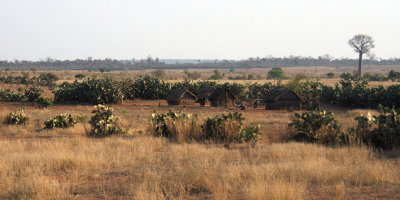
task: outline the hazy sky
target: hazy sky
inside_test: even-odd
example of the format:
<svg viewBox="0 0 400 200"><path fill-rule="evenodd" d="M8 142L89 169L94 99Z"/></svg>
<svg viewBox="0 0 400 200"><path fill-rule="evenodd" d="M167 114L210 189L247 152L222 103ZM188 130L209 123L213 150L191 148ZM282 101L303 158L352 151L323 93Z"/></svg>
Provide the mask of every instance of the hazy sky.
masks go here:
<svg viewBox="0 0 400 200"><path fill-rule="evenodd" d="M358 57L346 42L357 33L368 34L374 38L376 47L373 51L377 57L387 58L392 57L400 57L400 0L222 0L75 0L0 0L0 60L24 59L33 60L48 57L64 59L86 58L90 55L94 58L114 58L119 59L144 58L150 55L161 58L228 59L242 59L250 57L264 57L268 55L279 57L294 55L317 57L326 53L336 57Z"/></svg>

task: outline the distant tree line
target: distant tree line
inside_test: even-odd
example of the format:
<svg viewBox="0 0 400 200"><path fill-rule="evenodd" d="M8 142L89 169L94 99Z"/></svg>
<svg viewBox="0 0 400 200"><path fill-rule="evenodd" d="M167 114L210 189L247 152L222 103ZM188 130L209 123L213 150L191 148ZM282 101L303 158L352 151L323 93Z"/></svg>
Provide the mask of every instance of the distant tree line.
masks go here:
<svg viewBox="0 0 400 200"><path fill-rule="evenodd" d="M209 60L202 62L201 60L195 63L174 63L166 64L160 59L149 56L147 59L137 60L95 59L90 58L85 59L65 60L57 60L49 58L39 61L34 61L16 60L10 61L4 60L0 60L0 70L86 70L95 71L126 70L161 69L224 69L247 68L262 68L285 67L308 66L355 66L359 64L358 59L340 58L333 58L327 54L316 58L310 57L292 56L280 58L268 56L263 58L257 57L244 60ZM372 57L363 60L363 64L374 65L400 65L400 58L382 59L379 60Z"/></svg>

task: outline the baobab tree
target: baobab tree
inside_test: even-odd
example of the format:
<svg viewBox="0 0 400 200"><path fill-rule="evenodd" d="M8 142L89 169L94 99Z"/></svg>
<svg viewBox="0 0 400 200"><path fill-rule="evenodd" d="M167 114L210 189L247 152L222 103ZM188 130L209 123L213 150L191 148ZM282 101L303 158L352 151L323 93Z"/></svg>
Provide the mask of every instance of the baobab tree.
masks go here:
<svg viewBox="0 0 400 200"><path fill-rule="evenodd" d="M363 54L368 53L372 50L371 49L375 47L374 42L374 41L371 36L361 34L357 34L359 35L355 35L352 39L351 38L348 42L349 45L354 48L354 51L359 54L358 71L358 75L361 76L362 74L362 58Z"/></svg>

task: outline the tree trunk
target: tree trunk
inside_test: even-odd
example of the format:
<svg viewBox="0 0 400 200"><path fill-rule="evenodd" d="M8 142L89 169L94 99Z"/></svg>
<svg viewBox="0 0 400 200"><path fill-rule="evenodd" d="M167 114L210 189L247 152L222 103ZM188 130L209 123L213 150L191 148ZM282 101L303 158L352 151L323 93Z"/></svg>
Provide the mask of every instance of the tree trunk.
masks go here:
<svg viewBox="0 0 400 200"><path fill-rule="evenodd" d="M362 53L359 53L359 57L358 70L358 74L361 78L362 74Z"/></svg>

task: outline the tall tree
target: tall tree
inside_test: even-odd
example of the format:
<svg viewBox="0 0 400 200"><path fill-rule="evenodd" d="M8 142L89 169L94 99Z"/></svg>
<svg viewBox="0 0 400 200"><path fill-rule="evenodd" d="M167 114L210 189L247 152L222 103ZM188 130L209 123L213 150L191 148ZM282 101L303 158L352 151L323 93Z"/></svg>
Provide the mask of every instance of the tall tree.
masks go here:
<svg viewBox="0 0 400 200"><path fill-rule="evenodd" d="M359 54L358 71L358 75L361 76L362 74L362 58L363 54L368 53L372 50L371 49L375 47L374 42L374 41L371 36L360 34L358 34L356 35L348 41L348 44L352 47L353 47L355 52Z"/></svg>

